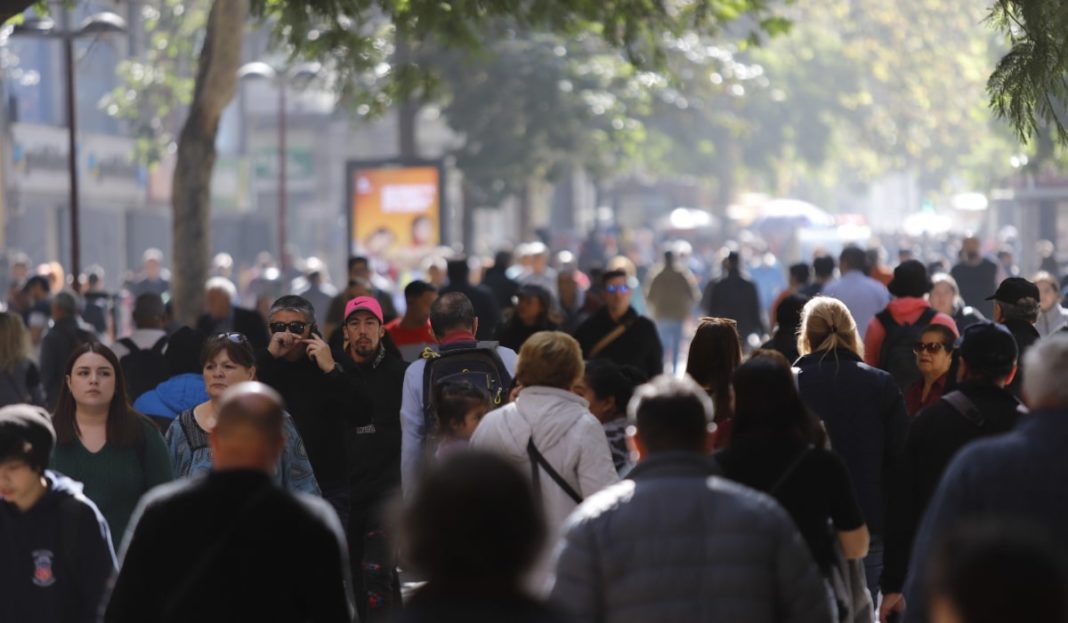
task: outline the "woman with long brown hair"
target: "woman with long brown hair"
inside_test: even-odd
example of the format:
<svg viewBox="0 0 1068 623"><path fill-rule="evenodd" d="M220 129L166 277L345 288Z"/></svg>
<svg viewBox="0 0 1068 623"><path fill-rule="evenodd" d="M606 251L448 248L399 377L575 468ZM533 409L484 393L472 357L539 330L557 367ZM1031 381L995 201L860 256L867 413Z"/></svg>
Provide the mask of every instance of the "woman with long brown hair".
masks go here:
<svg viewBox="0 0 1068 623"><path fill-rule="evenodd" d="M38 368L29 357L30 337L21 318L17 313L7 312L0 312L0 407L18 403L28 403L40 406L45 404L44 390Z"/></svg>
<svg viewBox="0 0 1068 623"><path fill-rule="evenodd" d="M67 363L63 382L53 419L57 440L52 462L52 468L84 484L84 492L97 506L108 522L114 540L120 543L131 514L143 494L153 487L173 479L173 473L162 436L152 422L132 409L129 403L125 381L118 360L109 348L97 342L88 342L75 349Z"/></svg>
<svg viewBox="0 0 1068 623"><path fill-rule="evenodd" d="M740 365L742 357L741 345L736 322L727 318L703 317L689 346L686 373L692 378L708 393L713 402L714 410L714 421L717 427L715 435L715 447L720 448L726 445L733 416L733 410L731 404L731 379L736 368Z"/></svg>

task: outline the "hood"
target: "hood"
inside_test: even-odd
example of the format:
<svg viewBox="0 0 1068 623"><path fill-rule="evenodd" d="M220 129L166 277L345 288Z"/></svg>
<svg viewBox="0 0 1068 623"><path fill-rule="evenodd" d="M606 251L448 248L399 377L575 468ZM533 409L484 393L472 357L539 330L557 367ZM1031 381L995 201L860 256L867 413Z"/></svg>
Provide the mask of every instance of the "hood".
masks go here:
<svg viewBox="0 0 1068 623"><path fill-rule="evenodd" d="M527 460L526 446L531 436L541 452L545 452L562 441L582 417L589 414L587 401L572 392L555 388L534 386L524 388L515 402L502 409L501 437L508 447L503 449L523 461Z"/></svg>
<svg viewBox="0 0 1068 623"><path fill-rule="evenodd" d="M179 412L209 400L205 387L202 374L192 373L186 373L171 378L157 386L155 390L160 401L175 412Z"/></svg>
<svg viewBox="0 0 1068 623"><path fill-rule="evenodd" d="M31 512L35 511L51 509L57 506L65 499L72 497L83 497L83 484L59 473L51 470L46 470L44 474L48 484L48 490L38 503L31 508Z"/></svg>
<svg viewBox="0 0 1068 623"><path fill-rule="evenodd" d="M930 307L929 302L922 298L912 297L900 297L892 300L887 306L893 317L897 318L907 316L911 313L917 312Z"/></svg>

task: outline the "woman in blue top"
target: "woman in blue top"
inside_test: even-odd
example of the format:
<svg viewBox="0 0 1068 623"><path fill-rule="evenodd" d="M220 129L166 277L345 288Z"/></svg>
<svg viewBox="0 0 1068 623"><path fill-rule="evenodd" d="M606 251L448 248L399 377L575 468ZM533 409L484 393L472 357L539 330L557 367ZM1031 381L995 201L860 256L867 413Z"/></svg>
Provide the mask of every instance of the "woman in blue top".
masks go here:
<svg viewBox="0 0 1068 623"><path fill-rule="evenodd" d="M230 386L255 379L255 355L246 337L239 333L224 333L209 339L205 342L201 357L204 381L209 400L179 414L168 428L165 437L176 477L182 478L211 471L212 458L208 437L215 424L215 416L219 400ZM286 444L274 476L276 483L289 490L321 495L302 440L288 413L285 422Z"/></svg>

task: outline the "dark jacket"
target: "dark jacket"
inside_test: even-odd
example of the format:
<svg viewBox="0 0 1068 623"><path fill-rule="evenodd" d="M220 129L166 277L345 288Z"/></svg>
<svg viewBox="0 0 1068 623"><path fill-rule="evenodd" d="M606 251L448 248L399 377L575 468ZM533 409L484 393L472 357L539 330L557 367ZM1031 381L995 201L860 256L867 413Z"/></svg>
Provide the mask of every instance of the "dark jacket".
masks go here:
<svg viewBox="0 0 1068 623"><path fill-rule="evenodd" d="M301 622L306 621L348 623L352 614L344 536L335 513L324 500L310 496L291 494L275 486L265 473L232 469L158 487L143 498L132 524L104 621L108 623L153 621L163 623L251 621Z"/></svg>
<svg viewBox="0 0 1068 623"><path fill-rule="evenodd" d="M457 292L465 295L471 302L478 320L477 338L481 341L492 340L496 334L497 328L502 318L501 312L493 293L490 289L482 285L474 286L468 283L451 283L441 290L441 294Z"/></svg>
<svg viewBox="0 0 1068 623"><path fill-rule="evenodd" d="M963 333L966 328L974 324L987 320L978 310L973 307L966 305L961 305L955 309L952 317L956 324L959 333Z"/></svg>
<svg viewBox="0 0 1068 623"><path fill-rule="evenodd" d="M737 271L730 271L728 275L717 281L711 282L706 287L702 301L702 307L708 316L728 318L736 320L739 335L744 343L748 334L764 335L765 329L761 313L757 289L754 283L746 279Z"/></svg>
<svg viewBox="0 0 1068 623"><path fill-rule="evenodd" d="M0 501L0 621L32 621L36 623L87 623L96 621L98 609L107 581L116 567L107 523L94 504L83 495L81 484L52 471L45 471L49 491L24 514L12 503Z"/></svg>
<svg viewBox="0 0 1068 623"><path fill-rule="evenodd" d="M790 330L785 330L779 326L773 334L771 339L764 343L761 348L777 351L785 356L789 362L793 363L800 357L797 345L797 336L792 334Z"/></svg>
<svg viewBox="0 0 1068 623"><path fill-rule="evenodd" d="M356 363L345 351L335 351L334 356L341 366L350 385L350 393L356 400L369 398L367 388L374 388L371 405L362 405L351 413L357 419L350 419L346 427L345 438L347 457L347 472L352 508L377 505L400 487L400 457L401 441L400 414L404 377L408 363L381 345L379 353L374 360L364 363Z"/></svg>
<svg viewBox="0 0 1068 623"><path fill-rule="evenodd" d="M510 309L514 307L513 298L516 294L518 289L518 283L507 276L506 268L494 266L486 271L484 275L481 283L492 291L498 306L500 310Z"/></svg>
<svg viewBox="0 0 1068 623"><path fill-rule="evenodd" d="M660 374L663 368L663 352L656 326L651 320L638 314L632 307L617 321L612 319L606 307L602 308L578 327L574 335L581 347L585 358L608 359L620 365L631 365L638 369L649 379ZM596 357L591 357L591 351L602 339L616 328L620 323L629 325L626 331L598 353Z"/></svg>
<svg viewBox="0 0 1068 623"><path fill-rule="evenodd" d="M885 565L881 583L884 593L896 593L901 591L908 568L910 548L920 520L946 468L955 454L963 447L976 439L1008 432L1017 424L1023 407L1010 392L992 385L964 383L957 389L976 406L981 420L975 421L963 415L943 398L918 413L910 425L903 454L898 485L891 494L888 517Z"/></svg>
<svg viewBox="0 0 1068 623"><path fill-rule="evenodd" d="M463 592L431 597L422 593L427 589L420 589L405 606L396 619L396 623L502 623L576 623L535 600L525 596L487 595L474 591L470 595Z"/></svg>
<svg viewBox="0 0 1068 623"><path fill-rule="evenodd" d="M269 342L269 338L265 322L261 315L256 311L234 306L232 310L232 321L229 331L243 333L254 348L266 348ZM211 336L221 332L216 328L220 325L217 320L208 314L204 314L197 321L196 329L208 336Z"/></svg>
<svg viewBox="0 0 1068 623"><path fill-rule="evenodd" d="M578 621L644 622L734 621L752 623L827 623L831 618L828 594L813 559L788 514L772 498L712 474L714 469L707 457L695 453L665 452L646 458L630 472L628 479L588 497L570 518L559 551L551 600Z"/></svg>
<svg viewBox="0 0 1068 623"><path fill-rule="evenodd" d="M317 480L324 493L344 488L347 481L347 472L344 436L348 419L356 409L368 409L367 401L361 401L350 393L351 387L345 375L338 369L326 374L306 356L292 362L282 358L275 359L265 348L257 351L257 376L260 381L272 387L281 394L303 440Z"/></svg>
<svg viewBox="0 0 1068 623"><path fill-rule="evenodd" d="M555 323L545 320L539 322L532 326L528 326L522 323L518 317L513 316L509 321L499 326L497 332L496 339L500 345L504 346L518 352L525 341L535 333L543 331L555 331L559 328Z"/></svg>
<svg viewBox="0 0 1068 623"><path fill-rule="evenodd" d="M79 327L77 320L73 316L56 321L44 336L41 343L40 360L40 373L46 399L46 405L49 410L54 409L63 383L66 365L70 356L77 347L84 342L93 339L91 335Z"/></svg>
<svg viewBox="0 0 1068 623"><path fill-rule="evenodd" d="M1017 343L1018 355L1017 359L1018 367L1017 373L1008 388L1015 396L1019 397L1021 392L1024 374L1023 364L1024 356L1034 343L1038 341L1041 337L1034 325L1023 320L1009 319L1002 322L1012 334Z"/></svg>
<svg viewBox="0 0 1068 623"><path fill-rule="evenodd" d="M1004 517L1031 523L1033 529L1052 540L1053 552L1062 566L1068 564L1068 503L1068 463L1065 459L1065 450L1068 446L1068 410L1031 412L1009 433L973 442L959 452L950 463L932 499L918 532L912 554L912 560L927 560L942 536L963 521ZM907 604L921 604L907 609L906 619L909 623L926 621L928 597L928 565L913 565L905 590Z"/></svg>
<svg viewBox="0 0 1068 623"><path fill-rule="evenodd" d="M903 397L891 375L865 364L853 353L845 348L833 351L813 353L800 358L796 364L799 369L798 382L801 397L806 406L824 422L832 447L845 461L849 469L868 528L873 535L883 534L886 497L893 484L908 425Z"/></svg>
<svg viewBox="0 0 1068 623"><path fill-rule="evenodd" d="M993 318L993 301L986 300L997 288L997 276L998 268L997 264L987 258L982 258L978 264L974 266L961 262L952 267L951 274L958 285L961 296L965 303L977 309L985 318Z"/></svg>

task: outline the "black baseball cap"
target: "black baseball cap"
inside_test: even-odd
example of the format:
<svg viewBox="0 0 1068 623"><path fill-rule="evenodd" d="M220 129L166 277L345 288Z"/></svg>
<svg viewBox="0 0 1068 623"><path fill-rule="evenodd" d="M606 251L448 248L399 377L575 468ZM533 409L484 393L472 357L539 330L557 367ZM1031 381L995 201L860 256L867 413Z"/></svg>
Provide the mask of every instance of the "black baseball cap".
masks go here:
<svg viewBox="0 0 1068 623"><path fill-rule="evenodd" d="M56 437L49 414L43 408L27 404L16 404L0 408L0 460L23 459L35 469L43 471L48 465Z"/></svg>
<svg viewBox="0 0 1068 623"><path fill-rule="evenodd" d="M990 322L980 322L967 327L958 340L956 345L961 357L969 367L978 371L996 374L1007 374L1016 363L1018 356L1018 347L1014 337L1007 327L1002 324Z"/></svg>
<svg viewBox="0 0 1068 623"><path fill-rule="evenodd" d="M1032 298L1038 301L1040 297L1039 290L1035 284L1021 277L1009 277L1002 281L994 294L986 298L986 300L992 300L1011 304L1015 304L1022 299L1027 298Z"/></svg>

